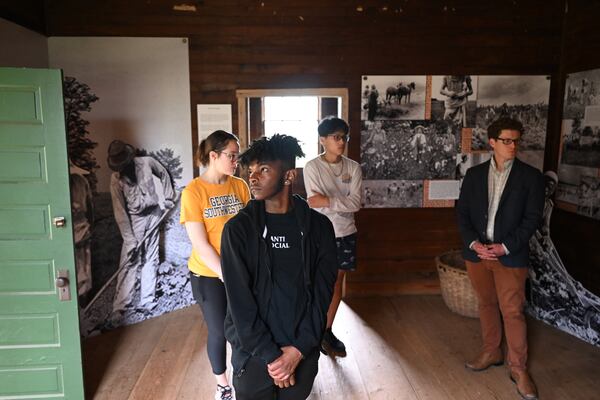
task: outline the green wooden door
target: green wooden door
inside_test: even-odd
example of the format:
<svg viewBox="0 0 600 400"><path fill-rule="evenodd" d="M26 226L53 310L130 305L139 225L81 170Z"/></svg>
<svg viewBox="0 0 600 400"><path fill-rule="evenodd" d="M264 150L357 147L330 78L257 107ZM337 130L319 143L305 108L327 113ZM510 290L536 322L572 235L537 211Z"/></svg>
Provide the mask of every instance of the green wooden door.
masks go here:
<svg viewBox="0 0 600 400"><path fill-rule="evenodd" d="M66 398L75 400L84 399L71 214L67 150L62 91L62 76L60 70L45 70L0 68L0 399L47 399ZM60 300L57 285L64 284L70 281L66 291L71 300ZM62 227L55 226L54 219L58 217L64 217L66 222ZM57 283L56 279L61 273L69 276Z"/></svg>

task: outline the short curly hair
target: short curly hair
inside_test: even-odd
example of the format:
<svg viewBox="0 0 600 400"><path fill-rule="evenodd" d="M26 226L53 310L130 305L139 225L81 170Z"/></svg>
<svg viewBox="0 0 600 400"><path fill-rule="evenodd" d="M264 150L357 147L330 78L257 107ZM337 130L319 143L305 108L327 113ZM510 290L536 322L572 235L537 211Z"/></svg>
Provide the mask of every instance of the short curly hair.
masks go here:
<svg viewBox="0 0 600 400"><path fill-rule="evenodd" d="M499 135L502 130L511 130L518 131L522 137L524 134L524 128L521 122L515 119L508 117L501 117L495 121L489 126L487 131L489 139L498 139Z"/></svg>
<svg viewBox="0 0 600 400"><path fill-rule="evenodd" d="M251 163L256 162L281 161L286 170L294 169L296 158L305 156L297 139L291 136L282 134L276 134L271 137L262 137L253 141L247 150L242 153L239 157L239 163L244 167L248 167Z"/></svg>

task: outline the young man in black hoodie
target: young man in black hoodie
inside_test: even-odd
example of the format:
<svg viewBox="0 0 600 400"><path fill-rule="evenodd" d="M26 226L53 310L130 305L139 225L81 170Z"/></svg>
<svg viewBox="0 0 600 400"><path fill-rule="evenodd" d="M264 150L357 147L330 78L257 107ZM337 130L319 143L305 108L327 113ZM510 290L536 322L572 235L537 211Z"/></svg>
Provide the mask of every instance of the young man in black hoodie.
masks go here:
<svg viewBox="0 0 600 400"><path fill-rule="evenodd" d="M221 261L228 302L228 308L225 324L226 337L232 346L233 382L238 400L285 399L296 400L308 398L318 369L319 349L326 324L327 312L331 300L337 273L336 242L332 225L328 218L311 209L303 199L292 195L291 185L296 177L295 159L304 155L296 139L285 135L275 135L270 138L258 138L239 158L241 165L248 168L250 189L254 197L243 210L226 224L223 232L221 248Z"/></svg>

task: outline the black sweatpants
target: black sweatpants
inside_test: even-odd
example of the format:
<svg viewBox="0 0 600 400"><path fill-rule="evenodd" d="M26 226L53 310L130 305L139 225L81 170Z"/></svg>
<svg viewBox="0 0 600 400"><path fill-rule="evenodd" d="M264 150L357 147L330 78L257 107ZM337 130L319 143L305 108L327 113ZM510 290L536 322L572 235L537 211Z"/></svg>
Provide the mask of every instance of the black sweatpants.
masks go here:
<svg viewBox="0 0 600 400"><path fill-rule="evenodd" d="M319 350L315 349L304 359L299 364L295 371L295 385L287 388L280 388L274 385L273 379L269 376L265 362L260 358L255 356L251 357L247 362L245 367L233 377L233 383L235 390L235 395L237 400L304 400L309 396L318 370Z"/></svg>
<svg viewBox="0 0 600 400"><path fill-rule="evenodd" d="M227 306L226 294L224 284L220 279L216 278L200 276L190 273L190 279L192 291L194 298L201 308L208 330L207 347L207 351L212 370L215 375L220 375L224 373L226 369L226 340L224 334L224 323Z"/></svg>

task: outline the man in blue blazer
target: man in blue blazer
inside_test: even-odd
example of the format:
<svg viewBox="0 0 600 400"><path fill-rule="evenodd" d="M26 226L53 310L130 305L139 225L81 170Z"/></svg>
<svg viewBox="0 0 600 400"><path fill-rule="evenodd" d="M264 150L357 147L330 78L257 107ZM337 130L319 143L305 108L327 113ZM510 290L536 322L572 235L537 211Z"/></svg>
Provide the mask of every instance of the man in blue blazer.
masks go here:
<svg viewBox="0 0 600 400"><path fill-rule="evenodd" d="M541 172L516 158L517 147L523 133L523 125L514 119L502 117L488 127L489 143L493 150L493 157L489 161L469 169L463 181L457 206L459 228L463 243L463 256L466 262L468 274L478 297L483 346L481 353L472 361L466 363L466 367L474 371L482 371L491 366L504 364L504 357L500 347L502 336L502 320L508 349L506 359L510 372L510 378L516 383L518 393L526 400L537 399L537 390L527 370L527 348L526 323L523 311L525 300L525 282L528 275L528 241L541 224L544 204L544 181Z"/></svg>

